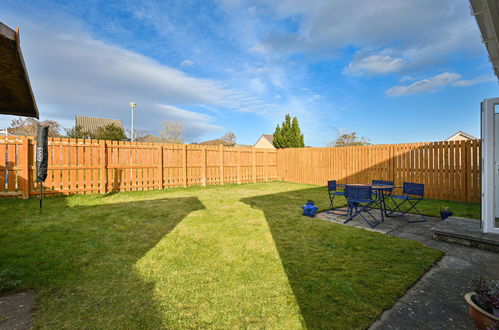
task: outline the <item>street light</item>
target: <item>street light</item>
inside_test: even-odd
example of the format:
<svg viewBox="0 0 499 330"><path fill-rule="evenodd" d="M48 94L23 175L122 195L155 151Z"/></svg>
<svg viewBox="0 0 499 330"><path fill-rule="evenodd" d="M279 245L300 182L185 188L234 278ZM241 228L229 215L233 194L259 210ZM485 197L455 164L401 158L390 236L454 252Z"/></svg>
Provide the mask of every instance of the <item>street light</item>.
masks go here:
<svg viewBox="0 0 499 330"><path fill-rule="evenodd" d="M134 142L134 110L137 105L135 102L129 102L129 106L130 106L132 111L131 124L131 142Z"/></svg>

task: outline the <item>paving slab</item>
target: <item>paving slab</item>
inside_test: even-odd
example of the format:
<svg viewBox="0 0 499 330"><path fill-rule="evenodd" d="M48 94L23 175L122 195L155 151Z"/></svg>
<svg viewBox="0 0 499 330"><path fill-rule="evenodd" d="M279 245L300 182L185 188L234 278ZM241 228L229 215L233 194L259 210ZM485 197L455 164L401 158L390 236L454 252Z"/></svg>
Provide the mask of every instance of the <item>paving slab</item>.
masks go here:
<svg viewBox="0 0 499 330"><path fill-rule="evenodd" d="M434 233L432 238L439 240L485 249L496 252L499 252L499 234L489 233L481 233L480 221L465 218L455 217L451 217L435 225L432 229Z"/></svg>
<svg viewBox="0 0 499 330"><path fill-rule="evenodd" d="M370 329L475 329L467 310L467 305L463 297L465 293L470 291L469 283L479 276L494 279L499 278L499 253L432 239L433 233L432 228L448 220L443 221L437 218L427 217L427 222L408 223L401 217L390 217L372 230L359 216L346 224L346 225L380 232L389 235L406 239L416 240L430 247L443 251L447 254L431 269L390 308L380 315L379 319L372 324ZM342 223L347 218L322 212L315 217L337 223ZM419 218L409 214L410 220ZM450 221L445 226L452 225ZM472 220L477 224L479 220Z"/></svg>
<svg viewBox="0 0 499 330"><path fill-rule="evenodd" d="M31 329L32 325L32 315L35 305L35 293L31 291L26 292L20 292L3 296L0 297L0 330L20 330Z"/></svg>

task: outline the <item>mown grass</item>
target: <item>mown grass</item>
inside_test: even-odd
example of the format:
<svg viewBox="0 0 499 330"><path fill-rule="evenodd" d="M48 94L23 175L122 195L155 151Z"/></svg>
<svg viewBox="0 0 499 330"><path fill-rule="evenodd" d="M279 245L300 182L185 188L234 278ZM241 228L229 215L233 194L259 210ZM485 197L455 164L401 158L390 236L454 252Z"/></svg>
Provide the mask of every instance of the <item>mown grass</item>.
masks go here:
<svg viewBox="0 0 499 330"><path fill-rule="evenodd" d="M440 217L440 210L442 206L448 207L452 210L453 216L477 219L481 219L481 205L477 203L463 202L440 200L428 199L424 199L416 205L417 208L423 215L435 217ZM389 199L386 199L387 207L394 209L394 203ZM406 210L408 206L407 204L401 208ZM408 213L415 213L413 209ZM398 204L401 201L397 201Z"/></svg>
<svg viewBox="0 0 499 330"><path fill-rule="evenodd" d="M302 216L300 207L308 199L313 199L323 210L329 206L325 187L275 182L245 185L121 193L110 195L83 195L45 199L43 215L38 215L37 200L0 200L0 265L9 265L21 283L18 289L33 288L37 290L37 307L35 315L35 328L141 328L267 328L365 328L385 309L390 307L443 253L418 243Z"/></svg>
<svg viewBox="0 0 499 330"><path fill-rule="evenodd" d="M441 217L439 213L442 206L450 207L452 211L454 216L461 217L477 219L481 219L481 205L477 203L461 202L429 199L425 199L417 205L418 209L425 215L437 217Z"/></svg>

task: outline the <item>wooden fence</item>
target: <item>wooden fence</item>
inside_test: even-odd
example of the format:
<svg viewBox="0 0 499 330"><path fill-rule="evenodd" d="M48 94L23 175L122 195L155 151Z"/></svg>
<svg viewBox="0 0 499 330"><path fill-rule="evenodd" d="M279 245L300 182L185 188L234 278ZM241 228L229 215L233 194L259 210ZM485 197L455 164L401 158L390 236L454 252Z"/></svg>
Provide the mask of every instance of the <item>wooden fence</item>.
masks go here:
<svg viewBox="0 0 499 330"><path fill-rule="evenodd" d="M481 193L480 178L480 141L459 141L329 148L266 149L174 144L137 143L81 139L49 138L49 168L47 180L44 184L44 194L51 195L157 189L181 186L256 182L276 180L323 185L333 178L340 183L369 183L373 179L393 180L397 186L405 181L425 183L427 198L461 201L479 202ZM32 137L0 136L0 196L21 196L26 198L39 192L34 179L35 172L34 151L35 144Z"/></svg>
<svg viewBox="0 0 499 330"><path fill-rule="evenodd" d="M340 183L370 183L372 179L393 180L396 185L401 185L404 181L425 183L425 194L427 198L457 201L480 202L481 189L480 178L480 141L473 141L451 141L428 143L421 143L363 146L359 147L315 148L279 149L277 159L279 176L283 181L326 185L328 180L336 179Z"/></svg>
<svg viewBox="0 0 499 330"><path fill-rule="evenodd" d="M49 165L48 176L43 186L45 195L56 195L102 193L117 191L143 190L182 186L270 181L277 179L276 150L248 148L175 144L137 143L83 139L49 138ZM25 198L38 193L38 187L34 180L36 174L34 156L35 143L32 137L0 136L0 196L21 196Z"/></svg>

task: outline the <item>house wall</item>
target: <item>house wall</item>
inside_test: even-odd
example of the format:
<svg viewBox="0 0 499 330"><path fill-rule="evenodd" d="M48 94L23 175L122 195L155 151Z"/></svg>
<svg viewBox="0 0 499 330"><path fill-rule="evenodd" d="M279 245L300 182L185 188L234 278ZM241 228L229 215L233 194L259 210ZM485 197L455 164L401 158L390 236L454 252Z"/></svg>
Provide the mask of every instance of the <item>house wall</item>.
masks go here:
<svg viewBox="0 0 499 330"><path fill-rule="evenodd" d="M450 138L445 141L461 141L470 140L469 138L463 135L459 134L454 136L453 136Z"/></svg>
<svg viewBox="0 0 499 330"><path fill-rule="evenodd" d="M269 142L266 138L262 136L255 144L254 147L257 148L266 148L275 149L275 148L272 143Z"/></svg>

